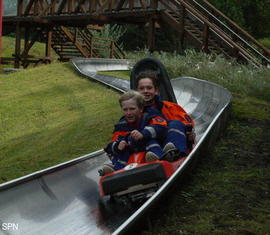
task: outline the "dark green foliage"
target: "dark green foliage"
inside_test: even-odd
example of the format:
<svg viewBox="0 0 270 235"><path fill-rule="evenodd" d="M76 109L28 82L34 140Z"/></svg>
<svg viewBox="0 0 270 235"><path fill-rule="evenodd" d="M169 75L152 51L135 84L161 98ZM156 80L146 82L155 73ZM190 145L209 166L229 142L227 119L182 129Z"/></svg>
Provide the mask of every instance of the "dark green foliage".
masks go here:
<svg viewBox="0 0 270 235"><path fill-rule="evenodd" d="M17 1L15 0L5 0L4 2L3 0L4 11L4 15L16 15L17 9Z"/></svg>
<svg viewBox="0 0 270 235"><path fill-rule="evenodd" d="M268 0L247 0L243 1L237 0L226 0L222 1L218 0L209 0L213 5L238 24L248 31L252 35L257 38L270 37L270 4Z"/></svg>
<svg viewBox="0 0 270 235"><path fill-rule="evenodd" d="M179 35L174 29L165 23L162 23L161 25L156 28L155 35L155 44L154 46L156 51L173 51L182 52L182 49L180 44ZM147 39L147 35L148 31L147 27L142 25L137 26L131 25L133 26L126 26L126 33L121 37L119 41L123 44L125 49L129 51L136 50L140 50L146 48L148 43Z"/></svg>
<svg viewBox="0 0 270 235"><path fill-rule="evenodd" d="M270 50L270 38L264 38L259 40L261 44L265 45L264 46Z"/></svg>
<svg viewBox="0 0 270 235"><path fill-rule="evenodd" d="M209 0L209 2L235 22L241 27L248 32L255 38L266 38L270 37L270 5L269 0L247 0L243 1L235 0ZM130 51L133 50L139 50L143 49L147 47L147 27L144 25L127 25L126 28L126 32L120 39L121 42L126 50ZM162 28L157 28L155 36L156 50L160 51L173 51L182 52L182 49L178 39L179 37L178 33L174 30L168 25L163 22L160 26ZM184 47L189 48L191 47L186 39Z"/></svg>
<svg viewBox="0 0 270 235"><path fill-rule="evenodd" d="M119 42L124 46L125 50L131 51L132 50L139 50L144 48L147 43L147 32L144 27L143 25L127 25L125 34L119 39Z"/></svg>

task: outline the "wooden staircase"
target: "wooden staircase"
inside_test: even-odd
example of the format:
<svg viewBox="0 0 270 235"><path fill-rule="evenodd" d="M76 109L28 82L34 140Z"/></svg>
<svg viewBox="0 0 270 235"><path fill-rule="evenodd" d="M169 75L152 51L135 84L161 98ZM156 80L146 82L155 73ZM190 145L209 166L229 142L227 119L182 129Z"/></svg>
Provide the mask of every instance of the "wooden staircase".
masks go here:
<svg viewBox="0 0 270 235"><path fill-rule="evenodd" d="M97 1L89 0L55 0L51 1L43 0L19 0L17 3L17 16L5 17L3 21L5 25L16 26L16 31L15 66L19 66L22 61L40 61L46 63L50 61L49 48L52 47L59 56L61 61L66 61L71 58L80 56L85 57L95 57L124 58L124 54L115 41L98 38L94 38L87 29L87 25L92 24L100 25L113 24L134 24L148 29L147 36L149 50L155 50L155 25L169 25L178 32L179 38L177 39L183 47L188 43L201 50L207 53L223 54L227 57L234 58L238 61L248 62L257 66L265 66L270 67L270 51L266 48L240 27L212 5L205 0L101 0ZM29 56L29 50L34 42L25 42L26 47L23 52L20 47L23 36L22 32L25 32L25 39L30 37L28 32L29 25L45 30L51 29L52 25L58 25L53 28L52 39L47 35L46 53L43 58L33 58ZM51 30L46 33L51 35Z"/></svg>
<svg viewBox="0 0 270 235"><path fill-rule="evenodd" d="M103 57L110 58L116 58L118 59L125 58L125 54L120 47L115 41L111 40L94 37L90 30L86 27L83 28L73 27L58 26L53 28L52 39L52 43L51 45L54 50L59 56L59 61L68 61L72 58L76 57L97 58Z"/></svg>
<svg viewBox="0 0 270 235"><path fill-rule="evenodd" d="M208 36L205 34L209 34L208 29L203 27L199 21L197 22L186 16L185 15L184 22L184 28L183 25L182 20L179 16L174 13L176 12L167 11L163 11L161 14L163 20L169 24L184 36L190 41L191 40L194 47L198 48L203 51L207 53L209 53L224 54L226 57L230 57L228 51L223 45L219 45L217 41L212 35L208 35Z"/></svg>
<svg viewBox="0 0 270 235"><path fill-rule="evenodd" d="M266 65L270 66L270 51L262 45L256 40L227 17L211 5L211 4L204 0L168 0L170 1L161 0L161 19L170 25L182 35L182 45L184 42L184 38L192 42L195 47L207 53L223 54L227 57L233 57L240 61L247 61L257 66Z"/></svg>

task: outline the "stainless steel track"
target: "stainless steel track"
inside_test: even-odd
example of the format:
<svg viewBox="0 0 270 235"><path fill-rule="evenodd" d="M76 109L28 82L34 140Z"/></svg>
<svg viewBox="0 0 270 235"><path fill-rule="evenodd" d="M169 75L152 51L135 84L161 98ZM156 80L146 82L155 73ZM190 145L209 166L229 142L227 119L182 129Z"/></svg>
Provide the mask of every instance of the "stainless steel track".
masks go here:
<svg viewBox="0 0 270 235"><path fill-rule="evenodd" d="M98 177L97 170L107 159L102 150L78 158L0 185L0 226L0 234L51 234L121 234L128 230L145 212L171 185L175 181L179 179L194 159L198 157L200 152L212 145L220 131L224 128L228 115L228 110L232 95L225 89L215 84L193 78L184 77L171 80L178 103L184 107L192 116L196 123L197 144L185 162L169 180L159 189L157 193L153 196L139 208L121 207L109 202L108 198L100 199L98 192ZM125 60L83 59L77 58L72 61L78 71L91 79L101 82L120 91L129 90L129 82L123 79L96 74L97 71L116 70L130 70L130 62ZM7 222L18 226L5 231Z"/></svg>

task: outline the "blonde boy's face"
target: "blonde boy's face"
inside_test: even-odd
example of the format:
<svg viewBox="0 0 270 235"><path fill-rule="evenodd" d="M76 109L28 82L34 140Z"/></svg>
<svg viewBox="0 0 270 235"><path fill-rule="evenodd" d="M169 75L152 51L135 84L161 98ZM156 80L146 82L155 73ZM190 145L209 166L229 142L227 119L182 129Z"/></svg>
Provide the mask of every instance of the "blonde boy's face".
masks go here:
<svg viewBox="0 0 270 235"><path fill-rule="evenodd" d="M154 85L151 79L149 78L142 78L144 79L140 79L138 83L137 91L143 95L144 97L144 101L147 103L151 103L154 99L155 95L159 94L158 93L158 90Z"/></svg>
<svg viewBox="0 0 270 235"><path fill-rule="evenodd" d="M143 110L141 109L143 108L139 108L135 100L133 99L128 99L130 100L122 101L121 106L123 113L126 119L129 123L134 123L141 118Z"/></svg>

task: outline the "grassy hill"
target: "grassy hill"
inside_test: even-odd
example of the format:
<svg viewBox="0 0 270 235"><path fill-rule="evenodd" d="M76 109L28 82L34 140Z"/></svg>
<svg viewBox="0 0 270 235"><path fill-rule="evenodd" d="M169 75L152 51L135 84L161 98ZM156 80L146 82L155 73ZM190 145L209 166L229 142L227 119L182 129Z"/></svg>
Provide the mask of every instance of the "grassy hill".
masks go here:
<svg viewBox="0 0 270 235"><path fill-rule="evenodd" d="M84 78L78 76L70 64L58 64L60 63L47 66L42 66L10 74L0 74L0 81L1 92L0 97L0 111L1 115L0 124L0 182L3 182L74 158L97 150L101 148L109 141L114 122L118 119L120 114L118 106L117 98L119 94L97 83L91 82Z"/></svg>
<svg viewBox="0 0 270 235"><path fill-rule="evenodd" d="M233 93L232 111L228 127L212 150L203 155L195 171L180 185L164 199L161 207L155 209L150 216L151 226L141 234L257 234L269 234L270 228L270 173L269 169L270 163L269 153L270 149L270 70L262 68L258 69L250 66L235 65L233 61L226 61L220 57L215 57L189 51L186 56L172 55L164 53L155 55L164 63L172 77L183 76L191 76L215 82L229 89ZM9 74L0 74L0 81L1 92L0 97L0 169L2 182L36 171L99 149L109 140L112 127L120 113L117 102L118 93L97 83L91 82L75 73L70 64L54 64ZM136 60L145 56L145 52L138 52L128 56Z"/></svg>
<svg viewBox="0 0 270 235"><path fill-rule="evenodd" d="M13 58L13 56L12 56L15 52L15 37L8 36L4 36L3 38L2 36L2 46L1 57ZM35 42L29 52L30 55L39 56L45 56L46 45L43 43L39 42ZM56 62L58 58L58 56L53 49L52 51L51 49L51 58L53 62ZM12 64L8 65L2 65L1 63L0 68L0 73L1 71L1 67L13 67ZM24 40L22 40L21 43L21 51L24 47ZM33 67L33 64L30 64L29 67Z"/></svg>

